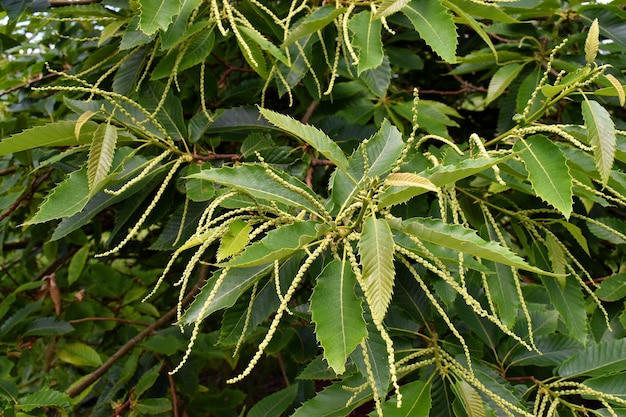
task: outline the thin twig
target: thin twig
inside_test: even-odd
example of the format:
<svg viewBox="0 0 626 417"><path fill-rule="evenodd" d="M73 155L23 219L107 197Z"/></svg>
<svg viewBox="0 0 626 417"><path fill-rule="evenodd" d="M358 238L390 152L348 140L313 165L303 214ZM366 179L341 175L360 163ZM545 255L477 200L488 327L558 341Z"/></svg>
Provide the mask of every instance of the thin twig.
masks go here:
<svg viewBox="0 0 626 417"><path fill-rule="evenodd" d="M32 197L35 192L51 175L52 171L48 171L48 172L33 180L30 185L28 190L14 201L8 209L4 212L0 214L0 221L1 221L10 215L14 211L16 210L23 201L28 201Z"/></svg>
<svg viewBox="0 0 626 417"><path fill-rule="evenodd" d="M152 324L152 323L136 321L132 320L124 319L113 317L87 317L85 318L77 319L68 321L69 324L74 324L93 321L113 321L121 323L138 325L143 326L148 326Z"/></svg>

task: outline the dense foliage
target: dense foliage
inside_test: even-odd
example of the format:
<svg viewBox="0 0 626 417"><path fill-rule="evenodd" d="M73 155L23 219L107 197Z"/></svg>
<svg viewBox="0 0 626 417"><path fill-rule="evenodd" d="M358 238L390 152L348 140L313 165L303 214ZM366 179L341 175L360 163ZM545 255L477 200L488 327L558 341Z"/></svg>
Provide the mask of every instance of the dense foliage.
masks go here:
<svg viewBox="0 0 626 417"><path fill-rule="evenodd" d="M620 3L544 0L217 1L187 0L20 1L0 0L0 293L0 415L257 416L626 416L626 173L626 75L626 12Z"/></svg>

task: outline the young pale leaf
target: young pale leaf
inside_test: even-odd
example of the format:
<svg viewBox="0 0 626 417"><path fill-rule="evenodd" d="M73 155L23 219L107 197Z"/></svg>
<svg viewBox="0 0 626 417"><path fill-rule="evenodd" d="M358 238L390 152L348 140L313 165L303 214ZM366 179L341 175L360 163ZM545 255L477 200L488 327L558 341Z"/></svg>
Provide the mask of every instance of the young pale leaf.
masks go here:
<svg viewBox="0 0 626 417"><path fill-rule="evenodd" d="M91 118L97 114L97 112L91 111L85 111L85 112L81 114L77 120L75 125L74 130L75 137L77 141L80 139L80 133L82 128L84 124L90 120Z"/></svg>
<svg viewBox="0 0 626 417"><path fill-rule="evenodd" d="M98 126L96 122L87 121L82 125L78 139L75 135L75 131L76 121L60 121L31 128L0 141L0 156L35 148L46 147L60 147L81 145L90 143Z"/></svg>
<svg viewBox="0 0 626 417"><path fill-rule="evenodd" d="M389 186L379 197L379 207L385 207L406 202L410 199L414 197L430 191L437 191L437 187L428 179L420 175L412 173L395 173L389 175L385 180L385 184Z"/></svg>
<svg viewBox="0 0 626 417"><path fill-rule="evenodd" d="M273 269L273 265L264 265L247 268L232 268L227 271L226 276L211 303L205 311L202 311L204 304L213 290L216 282L223 270L216 271L199 293L189 307L185 312L177 324L183 325L187 325L203 319L215 312L222 309L232 307L242 294Z"/></svg>
<svg viewBox="0 0 626 417"><path fill-rule="evenodd" d="M238 219L229 224L229 229L227 233L223 235L221 241L216 258L218 262L240 252L248 243L249 239L249 235L252 230L252 226L239 219Z"/></svg>
<svg viewBox="0 0 626 417"><path fill-rule="evenodd" d="M609 179L614 160L617 140L614 123L608 111L601 105L597 102L592 100L586 100L582 102L582 112L587 130L588 139L593 149L595 162L603 184L606 185Z"/></svg>
<svg viewBox="0 0 626 417"><path fill-rule="evenodd" d="M463 380L458 380L452 387L457 397L461 402L465 411L469 417L485 417L485 405L482 399L478 393L470 384Z"/></svg>
<svg viewBox="0 0 626 417"><path fill-rule="evenodd" d="M260 108L259 110L264 117L270 122L279 128L287 132L304 141L315 149L321 153L333 163L341 170L346 170L348 163L346 156L338 145L328 137L325 133L313 126L304 124L288 116L266 109Z"/></svg>
<svg viewBox="0 0 626 417"><path fill-rule="evenodd" d="M594 62L598 53L599 43L599 25L597 17L592 23L589 29L585 43L585 48L584 46L585 54L585 58L588 65Z"/></svg>
<svg viewBox="0 0 626 417"><path fill-rule="evenodd" d="M395 275L394 264L394 242L390 227L386 220L369 217L364 222L360 240L358 245L361 265L363 269L363 280L365 284L365 294L374 321L382 322L386 314L392 295Z"/></svg>
<svg viewBox="0 0 626 417"><path fill-rule="evenodd" d="M419 0L413 0L403 7L401 11L408 17L414 27L421 37L433 50L437 54L448 63L456 63L456 49L458 42L458 36L452 15L448 13L448 9L442 5L439 0L431 0L427 1Z"/></svg>
<svg viewBox="0 0 626 417"><path fill-rule="evenodd" d="M398 230L424 241L459 251L477 257L490 260L517 268L546 275L555 275L530 265L513 252L493 241L487 241L478 236L475 231L460 225L445 223L439 219L421 218L414 218L403 221L397 218L387 220L392 229Z"/></svg>
<svg viewBox="0 0 626 417"><path fill-rule="evenodd" d="M264 238L252 244L239 255L228 262L224 265L231 267L247 267L263 265L286 257L302 249L306 245L312 242L326 231L325 227L320 223L313 221L302 221L286 225L270 231Z"/></svg>
<svg viewBox="0 0 626 417"><path fill-rule="evenodd" d="M506 89L517 77L524 67L524 65L519 63L510 63L499 68L495 73L491 79L488 88L485 105L487 105L500 96Z"/></svg>
<svg viewBox="0 0 626 417"><path fill-rule="evenodd" d="M560 148L543 135L535 135L526 139L519 140L512 149L518 153L528 172L528 178L537 196L560 211L568 219L572 211L573 199L573 184L566 158Z"/></svg>
<svg viewBox="0 0 626 417"><path fill-rule="evenodd" d="M590 346L585 349L581 350L560 365L558 369L558 376L570 378L584 376L598 377L610 373L617 373L626 370L626 357L623 352L626 352L626 338L604 341Z"/></svg>
<svg viewBox="0 0 626 417"><path fill-rule="evenodd" d="M166 30L171 23L174 16L175 16L179 13L181 4L180 0L139 0L140 12L139 28L144 33L149 36L154 34L159 29Z"/></svg>
<svg viewBox="0 0 626 417"><path fill-rule="evenodd" d="M95 349L83 343L78 342L76 343L66 344L59 348L58 347L56 352L58 357L63 361L71 364L77 366L94 367L102 365L102 360Z"/></svg>
<svg viewBox="0 0 626 417"><path fill-rule="evenodd" d="M353 34L352 43L355 48L359 50L358 73L360 76L366 70L378 67L382 62L384 54L381 36L382 24L381 20L376 20L372 21L372 16L370 11L365 10L358 13L351 18L348 27Z"/></svg>
<svg viewBox="0 0 626 417"><path fill-rule="evenodd" d="M73 172L62 182L50 191L39 208L38 212L29 220L24 224L32 224L43 223L52 220L71 216L81 211L86 205L89 199L89 189L87 177L87 170L85 166L81 169Z"/></svg>
<svg viewBox="0 0 626 417"><path fill-rule="evenodd" d="M282 47L286 47L292 44L298 40L306 36L316 32L322 29L329 24L345 11L345 8L336 8L335 5L326 5L316 10L300 22L288 35L283 42Z"/></svg>
<svg viewBox="0 0 626 417"><path fill-rule="evenodd" d="M409 383L401 387L402 399L402 405L399 409L397 406L397 395L393 396L382 405L382 409L384 417L428 417L431 410L431 398L430 391L431 387L429 383L425 383L421 380L417 380ZM371 416L379 417L375 411Z"/></svg>
<svg viewBox="0 0 626 417"><path fill-rule="evenodd" d="M309 194L313 200L318 198L306 185L296 178L281 171L254 164L248 164L231 167L226 167L205 170L187 177L210 181L230 187L256 198L282 203L292 207L298 207L318 216L317 209L304 194ZM286 187L268 174L268 170L272 171L279 178L294 187L300 189L299 193Z"/></svg>
<svg viewBox="0 0 626 417"><path fill-rule="evenodd" d="M324 358L337 375L344 373L346 359L356 347L368 335L367 326L363 318L363 311L360 299L356 297L354 290L356 282L356 278L348 261L333 260L325 267L317 278L315 287L310 300L310 308L317 338L324 351Z"/></svg>
<svg viewBox="0 0 626 417"><path fill-rule="evenodd" d="M372 18L374 20L380 19L388 16L401 10L405 5L409 3L409 0L384 0L378 7L375 14Z"/></svg>
<svg viewBox="0 0 626 417"><path fill-rule="evenodd" d="M99 190L101 184L108 174L112 164L117 141L117 128L109 123L99 125L94 135L90 148L87 164L87 171L88 185L91 196Z"/></svg>
<svg viewBox="0 0 626 417"><path fill-rule="evenodd" d="M619 102L620 106L624 106L626 102L626 86L623 86L616 77L611 74L604 74L604 78L612 84L612 87L608 87L607 89L602 89L594 91L594 95L602 95L599 90L613 90L615 93L610 95L617 95Z"/></svg>
<svg viewBox="0 0 626 417"><path fill-rule="evenodd" d="M267 396L255 404L246 415L246 417L281 417L286 410L293 402L297 397L299 385L295 383L286 388Z"/></svg>

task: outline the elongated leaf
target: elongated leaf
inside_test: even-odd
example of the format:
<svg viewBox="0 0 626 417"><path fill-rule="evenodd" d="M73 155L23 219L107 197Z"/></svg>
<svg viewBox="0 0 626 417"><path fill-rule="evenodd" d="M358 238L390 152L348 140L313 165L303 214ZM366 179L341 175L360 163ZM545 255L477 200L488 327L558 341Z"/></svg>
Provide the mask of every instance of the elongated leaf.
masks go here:
<svg viewBox="0 0 626 417"><path fill-rule="evenodd" d="M435 186L440 187L454 183L460 180L471 176L481 172L495 165L505 161L509 157L498 158L484 157L473 159L465 159L457 164L451 165L442 165L434 167L420 173L420 175L425 177L431 181Z"/></svg>
<svg viewBox="0 0 626 417"><path fill-rule="evenodd" d="M178 13L173 22L168 28L166 32L161 35L161 44L163 50L169 50L177 43L184 39L183 35L185 34L189 21L189 17L193 11L195 9L201 4L202 0L182 0L179 13Z"/></svg>
<svg viewBox="0 0 626 417"><path fill-rule="evenodd" d="M237 37L237 41L242 54L252 69L265 80L268 76L268 72L266 60L263 51L257 43L245 33L240 32L240 36Z"/></svg>
<svg viewBox="0 0 626 417"><path fill-rule="evenodd" d="M150 415L154 415L166 413L172 409L171 401L167 398L148 398L146 399L142 399L136 403L135 408L139 413Z"/></svg>
<svg viewBox="0 0 626 417"><path fill-rule="evenodd" d="M298 384L296 383L284 389L274 393L264 398L255 404L246 415L246 417L281 417L283 413L295 399L298 392Z"/></svg>
<svg viewBox="0 0 626 417"><path fill-rule="evenodd" d="M626 374L621 373L613 375L592 378L585 380L582 384L597 391L609 394L616 397L621 398L622 402L621 405L623 405L623 401L626 400ZM620 404L617 401L608 399L609 402Z"/></svg>
<svg viewBox="0 0 626 417"><path fill-rule="evenodd" d="M18 399L19 408L23 411L29 412L35 409L46 407L69 408L71 407L71 399L65 393L47 388L39 390Z"/></svg>
<svg viewBox="0 0 626 417"><path fill-rule="evenodd" d="M597 288L596 294L600 300L609 302L618 301L626 297L626 273L620 273L612 276L603 281L598 289Z"/></svg>
<svg viewBox="0 0 626 417"><path fill-rule="evenodd" d="M204 31L195 37L186 51L179 65L178 70L179 73L204 61L209 55L213 49L215 39L215 35L212 29Z"/></svg>
<svg viewBox="0 0 626 417"><path fill-rule="evenodd" d="M23 321L31 314L41 306L42 302L40 299L38 302L30 303L16 311L13 315L6 319L4 319L2 325L0 325L0 340L5 336L9 334L14 328L20 324L24 324Z"/></svg>
<svg viewBox="0 0 626 417"><path fill-rule="evenodd" d="M254 42L258 44L260 48L269 53L275 58L284 64L288 66L290 65L289 60L282 51L271 42L262 36L260 33L242 25L243 26L238 26L239 31L246 34L248 38L253 40Z"/></svg>
<svg viewBox="0 0 626 417"><path fill-rule="evenodd" d="M372 16L370 11L365 10L358 13L351 18L348 27L353 32L352 45L359 51L358 72L359 75L366 70L376 68L382 63L383 57L383 48L381 36L382 23L379 19L372 21Z"/></svg>
<svg viewBox="0 0 626 417"><path fill-rule="evenodd" d="M594 95L615 95L618 97L620 106L624 106L626 102L626 86L622 85L616 77L611 74L605 74L604 78L612 84L612 87L600 89L594 91Z"/></svg>
<svg viewBox="0 0 626 417"><path fill-rule="evenodd" d="M332 162L341 170L347 170L348 161L340 147L328 137L325 133L313 126L306 125L288 116L266 109L260 108L259 110L266 119L279 128L287 132L304 141L321 153Z"/></svg>
<svg viewBox="0 0 626 417"><path fill-rule="evenodd" d="M70 286L72 284L77 280L81 274L83 270L87 260L89 253L89 246L90 245L86 244L77 251L72 258L68 267L68 275L67 279Z"/></svg>
<svg viewBox="0 0 626 417"><path fill-rule="evenodd" d="M58 357L65 362L69 363L76 366L95 367L102 364L102 360L95 349L83 343L78 342L76 343L66 344L59 348L58 347L56 352Z"/></svg>
<svg viewBox="0 0 626 417"><path fill-rule="evenodd" d="M588 65L594 62L598 53L599 43L599 25L597 17L593 21L590 27L586 38L585 45L585 58Z"/></svg>
<svg viewBox="0 0 626 417"><path fill-rule="evenodd" d="M180 319L179 324L190 324L207 317L216 311L233 306L237 299L256 282L272 270L273 265L262 265L248 268L233 268L228 270L222 284L219 288L209 307L204 312L200 317L204 304L215 287L215 283L221 273L220 269L210 278Z"/></svg>
<svg viewBox="0 0 626 417"><path fill-rule="evenodd" d="M300 22L288 35L283 42L282 47L286 47L292 44L296 41L306 36L314 33L322 29L329 24L336 18L344 12L346 8L336 8L335 5L326 5L316 10Z"/></svg>
<svg viewBox="0 0 626 417"><path fill-rule="evenodd" d="M426 417L430 415L431 401L430 390L431 386L419 380L401 386L402 400L402 407L397 408L397 395L393 396L382 405L382 409L384 417ZM379 416L376 412L371 416Z"/></svg>
<svg viewBox="0 0 626 417"><path fill-rule="evenodd" d="M585 349L580 351L561 364L558 370L558 376L571 378L581 376L602 376L609 373L616 373L626 370L626 357L623 352L626 352L626 338L604 341L590 346Z"/></svg>
<svg viewBox="0 0 626 417"><path fill-rule="evenodd" d="M275 76L275 81L277 84L279 96L281 97L303 80L312 68L312 64L310 58L313 54L313 47L320 41L320 37L316 34L309 34L300 39L288 46L286 52L290 58L290 65L286 65L281 62L277 62L277 69L282 75L282 79L277 73ZM309 91L319 99L320 90L313 93L313 88L317 90L317 86L311 88ZM312 78L308 78L309 81L313 81Z"/></svg>
<svg viewBox="0 0 626 417"><path fill-rule="evenodd" d="M73 331L74 329L68 322L59 320L54 317L40 317L31 322L24 330L23 337L34 336L53 336L65 334Z"/></svg>
<svg viewBox="0 0 626 417"><path fill-rule="evenodd" d="M561 364L573 355L581 350L582 344L573 338L557 333L542 335L536 337L535 341L538 351L519 350L519 353L515 354L510 357L510 366L536 366L543 367L548 366L555 367Z"/></svg>
<svg viewBox="0 0 626 417"><path fill-rule="evenodd" d="M394 262L394 242L389 224L383 219L368 217L364 223L358 246L361 264L363 269L363 280L366 286L365 293L374 321L382 322L386 314L392 295L395 275Z"/></svg>
<svg viewBox="0 0 626 417"><path fill-rule="evenodd" d="M410 199L414 197L430 191L437 191L437 187L428 179L420 175L412 173L395 173L390 175L385 179L385 184L390 186L379 196L379 207L385 207L406 202Z"/></svg>
<svg viewBox="0 0 626 417"><path fill-rule="evenodd" d="M187 129L183 114L182 104L179 98L170 91L168 91L163 104L155 116L159 122L171 137L178 140L184 140L187 136ZM158 105L161 101L165 90L162 84L155 82L150 82L141 92L141 96L140 103L148 110L152 112L157 109Z"/></svg>
<svg viewBox="0 0 626 417"><path fill-rule="evenodd" d="M543 284L547 291L552 303L563 319L571 335L581 343L585 343L587 332L587 328L583 295L582 290L577 282L572 278L568 278L563 282L553 278L547 277L541 277Z"/></svg>
<svg viewBox="0 0 626 417"><path fill-rule="evenodd" d="M457 397L461 402L468 416L469 417L485 417L485 406L482 399L476 390L468 383L466 381L460 380L455 383L452 387Z"/></svg>
<svg viewBox="0 0 626 417"><path fill-rule="evenodd" d="M378 394L379 398L386 398L389 388L391 378L387 350L385 342L373 323L368 322L368 336L364 342L367 351L369 362L369 368L365 361L364 351L361 347L357 348L351 355L352 360L363 376L367 376L370 370L373 377L374 387Z"/></svg>
<svg viewBox="0 0 626 417"><path fill-rule="evenodd" d="M280 227L271 231L262 239L252 244L239 255L226 263L225 266L238 267L248 267L261 265L279 260L300 250L306 245L313 241L325 232L323 225L314 221L303 221Z"/></svg>
<svg viewBox="0 0 626 417"><path fill-rule="evenodd" d="M604 185L608 182L613 164L615 155L617 138L613 121L607 110L597 102L592 100L586 100L582 102L582 112L587 130L588 139L593 149L595 163Z"/></svg>
<svg viewBox="0 0 626 417"><path fill-rule="evenodd" d="M173 17L177 15L180 9L180 0L139 0L140 12L140 19L139 26L142 32L148 35L152 35L159 29L165 31L172 22Z"/></svg>
<svg viewBox="0 0 626 417"><path fill-rule="evenodd" d="M573 184L566 158L561 149L543 135L535 135L523 140L519 140L512 149L520 153L520 157L527 168L529 181L538 196L561 212L568 219L572 211L573 199Z"/></svg>
<svg viewBox="0 0 626 417"><path fill-rule="evenodd" d="M375 14L372 19L374 20L382 18L388 16L401 10L405 5L409 3L409 0L384 0L378 7Z"/></svg>
<svg viewBox="0 0 626 417"><path fill-rule="evenodd" d="M448 63L452 63L456 62L456 49L458 42L458 37L452 16L439 0L424 1L420 0L413 0L402 8L402 12L407 16L421 37L433 50L437 54Z"/></svg>
<svg viewBox="0 0 626 417"><path fill-rule="evenodd" d="M390 63L388 57L384 56L380 65L374 68L368 69L364 71L360 74L360 80L364 82L372 94L379 98L385 97L390 84L392 75Z"/></svg>
<svg viewBox="0 0 626 417"><path fill-rule="evenodd" d="M350 390L344 388L349 387L356 388L367 382L362 376L357 374L349 377L341 381L336 382L320 391L312 398L303 403L290 417L344 417L350 415L350 412L364 403L371 398L371 391L367 390L359 390L354 393Z"/></svg>
<svg viewBox="0 0 626 417"><path fill-rule="evenodd" d="M252 226L239 219L229 224L229 231L222 237L216 258L218 262L240 252L248 243L249 239L249 235L252 230Z"/></svg>
<svg viewBox="0 0 626 417"><path fill-rule="evenodd" d="M0 141L0 155L4 155L41 147L56 147L73 146L90 143L97 128L98 124L94 122L88 121L83 124L77 138L75 132L76 121L60 121L31 128Z"/></svg>
<svg viewBox="0 0 626 417"><path fill-rule="evenodd" d="M87 164L87 175L90 194L95 193L98 189L103 181L107 176L111 167L117 141L117 128L109 123L99 125L95 133L90 149Z"/></svg>
<svg viewBox="0 0 626 417"><path fill-rule="evenodd" d="M252 197L286 204L291 207L298 207L317 215L317 208L302 194L310 194L312 199L318 199L306 185L296 178L287 174L282 171L278 171L272 168L267 168L283 180L288 183L300 189L300 193L287 188L270 176L264 167L260 165L248 164L231 167L226 167L215 169L204 170L198 173L190 175L188 178L194 178L211 181L220 184L228 186L247 194Z"/></svg>
<svg viewBox="0 0 626 417"><path fill-rule="evenodd" d="M354 291L356 279L349 262L333 260L325 267L317 278L317 282L310 301L310 309L312 313L312 319L316 326L315 331L317 339L324 350L324 358L337 375L344 373L346 359L356 347L368 335L366 323L363 318L363 310L361 306L361 300L357 298Z"/></svg>
<svg viewBox="0 0 626 417"><path fill-rule="evenodd" d="M413 236L421 240L446 247L481 258L533 272L549 275L555 275L528 264L515 253L493 241L486 241L481 238L472 230L460 225L447 224L438 219L420 218L415 218L404 221L395 218L387 220L392 228Z"/></svg>
<svg viewBox="0 0 626 417"><path fill-rule="evenodd" d="M90 195L87 174L87 167L81 169L73 172L61 183L51 190L39 208L38 212L29 220L24 224L32 224L43 223L52 220L71 216L81 211L87 204Z"/></svg>
<svg viewBox="0 0 626 417"><path fill-rule="evenodd" d="M500 96L506 89L517 77L524 67L524 65L519 63L510 63L499 68L490 80L485 104L487 105Z"/></svg>

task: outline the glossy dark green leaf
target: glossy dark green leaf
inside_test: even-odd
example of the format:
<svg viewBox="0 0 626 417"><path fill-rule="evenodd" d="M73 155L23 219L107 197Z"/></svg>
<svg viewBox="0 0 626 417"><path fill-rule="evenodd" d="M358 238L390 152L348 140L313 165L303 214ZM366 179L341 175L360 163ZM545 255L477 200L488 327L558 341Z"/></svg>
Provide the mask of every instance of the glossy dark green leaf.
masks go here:
<svg viewBox="0 0 626 417"><path fill-rule="evenodd" d="M579 351L563 363L558 369L558 375L562 377L566 377L570 378L580 376L589 376L593 377L620 372L626 370L626 357L623 355L626 350L626 339L619 339L617 340L604 341L596 344L592 344L584 349Z"/></svg>

